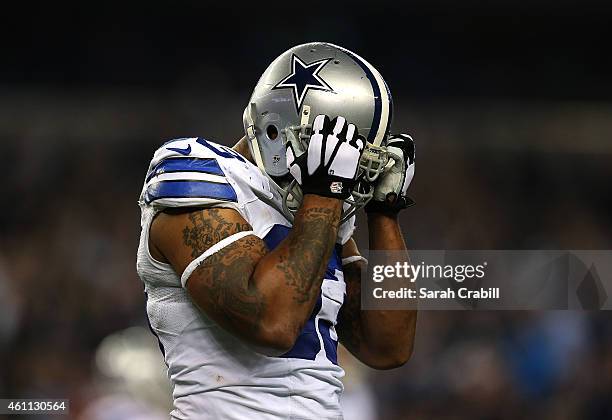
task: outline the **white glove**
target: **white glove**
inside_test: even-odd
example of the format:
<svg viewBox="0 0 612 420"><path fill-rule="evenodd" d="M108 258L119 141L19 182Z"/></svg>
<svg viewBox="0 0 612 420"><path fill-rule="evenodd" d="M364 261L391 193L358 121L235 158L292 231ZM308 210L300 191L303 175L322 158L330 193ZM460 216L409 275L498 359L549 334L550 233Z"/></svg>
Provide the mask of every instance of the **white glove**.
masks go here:
<svg viewBox="0 0 612 420"><path fill-rule="evenodd" d="M389 154L390 159L393 159L391 167L386 169L379 177L374 186L373 197L365 208L366 212L390 211L395 212L414 204L413 200L406 196L407 190L413 178L415 169L415 149L414 142L411 136L407 134L401 134L397 135L390 135L386 143L386 147Z"/></svg>
<svg viewBox="0 0 612 420"><path fill-rule="evenodd" d="M319 114L315 119L312 128L313 132L310 138L307 151L300 151L300 146L288 141L286 150L287 164L290 172L300 185L304 194L312 194L341 199L345 199L349 197L356 181L358 165L365 145L365 140L358 135L357 128L352 124L348 124L346 120L340 116L330 121L329 117Z"/></svg>

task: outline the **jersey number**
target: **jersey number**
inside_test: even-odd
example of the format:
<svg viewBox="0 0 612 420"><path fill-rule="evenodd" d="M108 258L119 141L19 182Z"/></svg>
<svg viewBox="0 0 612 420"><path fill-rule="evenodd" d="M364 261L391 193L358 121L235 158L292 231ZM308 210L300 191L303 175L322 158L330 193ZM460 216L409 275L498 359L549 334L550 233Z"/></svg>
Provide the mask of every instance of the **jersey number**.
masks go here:
<svg viewBox="0 0 612 420"><path fill-rule="evenodd" d="M312 315L304 327L293 348L282 357L297 358L315 360L318 355L324 356L333 363L337 365L337 344L338 338L335 330L335 326L340 308L344 299L345 285L341 278L337 280L324 279L322 289ZM336 277L342 277L342 272L336 270Z"/></svg>
<svg viewBox="0 0 612 420"><path fill-rule="evenodd" d="M226 158L233 158L237 159L242 162L246 162L244 158L240 154L233 150L227 147L223 146L216 147L209 143L206 139L202 138L197 138L197 142L219 156Z"/></svg>

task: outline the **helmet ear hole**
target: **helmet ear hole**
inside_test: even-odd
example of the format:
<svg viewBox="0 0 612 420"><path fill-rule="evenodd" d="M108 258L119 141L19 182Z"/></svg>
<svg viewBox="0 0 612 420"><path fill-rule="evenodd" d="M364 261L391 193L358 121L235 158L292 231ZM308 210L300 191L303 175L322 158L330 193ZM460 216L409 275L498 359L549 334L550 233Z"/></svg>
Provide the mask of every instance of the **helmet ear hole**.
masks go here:
<svg viewBox="0 0 612 420"><path fill-rule="evenodd" d="M276 140L278 137L278 130L276 126L272 124L266 128L266 133L267 137L271 140Z"/></svg>

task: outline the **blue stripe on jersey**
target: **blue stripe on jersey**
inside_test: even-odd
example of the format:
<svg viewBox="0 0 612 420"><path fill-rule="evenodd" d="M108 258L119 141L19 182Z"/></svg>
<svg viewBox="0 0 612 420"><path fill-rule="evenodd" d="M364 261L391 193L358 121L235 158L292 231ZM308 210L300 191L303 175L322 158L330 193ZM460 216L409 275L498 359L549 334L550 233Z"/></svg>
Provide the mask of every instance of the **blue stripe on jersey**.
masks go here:
<svg viewBox="0 0 612 420"><path fill-rule="evenodd" d="M148 187L146 193L145 202L149 203L158 199L171 198L209 198L227 201L232 201L237 202L236 192L231 185L223 183L218 183L206 181L192 180L170 180L155 183Z"/></svg>
<svg viewBox="0 0 612 420"><path fill-rule="evenodd" d="M225 175L215 158L186 158L176 157L166 159L160 162L151 170L146 179L146 183L152 178L157 175L165 173L184 172L197 172L223 176Z"/></svg>

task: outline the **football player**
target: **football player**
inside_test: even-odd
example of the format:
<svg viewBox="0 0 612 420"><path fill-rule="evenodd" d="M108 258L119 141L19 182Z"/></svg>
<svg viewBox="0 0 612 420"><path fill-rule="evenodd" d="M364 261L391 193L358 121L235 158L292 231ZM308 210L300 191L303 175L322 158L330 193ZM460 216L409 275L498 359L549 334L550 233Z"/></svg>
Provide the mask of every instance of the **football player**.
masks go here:
<svg viewBox="0 0 612 420"><path fill-rule="evenodd" d="M292 48L276 59L261 76L242 118L246 134L232 149L202 138L180 138L166 143L156 151L148 170L140 198L142 231L137 260L138 272L145 286L147 311L152 330L157 335L173 387L174 408L170 416L176 419L342 419L339 399L343 388L341 380L344 373L337 360L338 340L360 361L377 370L402 366L412 354L417 311L360 311L361 273L367 266L352 238L356 211L364 206L368 216L370 250L406 250L396 214L411 203L405 194L414 173L414 144L409 135L388 135L393 99L380 73L364 59L343 48L328 43L310 43Z"/></svg>

